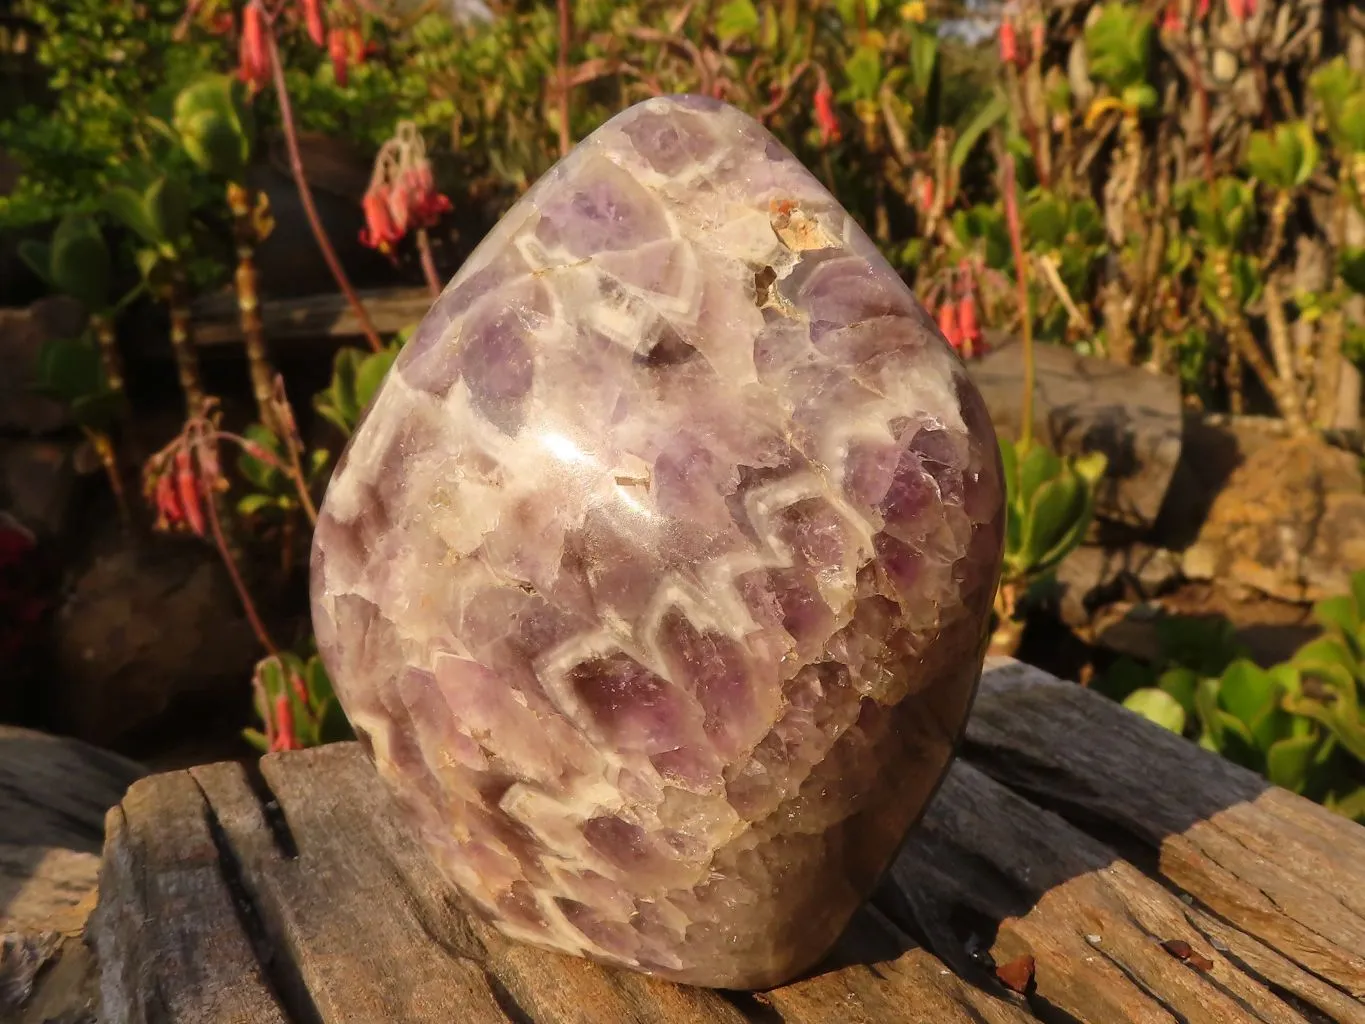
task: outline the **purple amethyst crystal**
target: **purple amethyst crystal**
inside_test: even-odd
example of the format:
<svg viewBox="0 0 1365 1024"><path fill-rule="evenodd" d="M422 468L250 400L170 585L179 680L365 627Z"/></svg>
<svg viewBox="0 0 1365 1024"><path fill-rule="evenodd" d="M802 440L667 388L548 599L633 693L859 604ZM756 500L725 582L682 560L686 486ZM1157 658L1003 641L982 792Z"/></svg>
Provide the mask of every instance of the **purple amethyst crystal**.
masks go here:
<svg viewBox="0 0 1365 1024"><path fill-rule="evenodd" d="M1002 547L1003 493L995 437L978 393L922 308L837 201L761 125L722 103L674 96L650 100L621 113L584 141L505 216L437 301L381 388L331 482L318 524L313 557L313 615L321 652L357 733L443 870L477 911L514 939L687 983L762 988L794 977L825 954L885 868L945 773L975 691Z"/></svg>

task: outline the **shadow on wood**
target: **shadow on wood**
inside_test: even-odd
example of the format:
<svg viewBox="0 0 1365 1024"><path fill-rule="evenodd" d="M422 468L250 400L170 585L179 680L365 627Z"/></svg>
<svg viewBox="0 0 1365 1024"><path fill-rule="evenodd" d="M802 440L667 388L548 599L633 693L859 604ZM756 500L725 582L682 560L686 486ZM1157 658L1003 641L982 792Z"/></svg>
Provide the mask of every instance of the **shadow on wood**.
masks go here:
<svg viewBox="0 0 1365 1024"><path fill-rule="evenodd" d="M764 993L725 993L684 987L511 943L468 914L396 817L372 769L355 744L265 757L256 778L240 765L212 765L141 781L110 815L98 910L90 928L100 959L107 1022L488 1022L715 1022L1009 1024L1016 1022L1365 1022L1365 830L1280 790L1081 688L1005 660L988 670L960 760L869 905L862 910L827 963L807 978ZM992 966L1025 956L1037 967L1009 979L1018 993L1002 984Z"/></svg>

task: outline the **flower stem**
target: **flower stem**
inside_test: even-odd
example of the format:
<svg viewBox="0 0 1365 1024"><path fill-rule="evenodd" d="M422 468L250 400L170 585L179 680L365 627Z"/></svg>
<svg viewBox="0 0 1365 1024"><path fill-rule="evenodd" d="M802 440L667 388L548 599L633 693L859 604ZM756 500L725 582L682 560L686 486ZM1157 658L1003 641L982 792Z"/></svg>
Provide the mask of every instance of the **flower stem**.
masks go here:
<svg viewBox="0 0 1365 1024"><path fill-rule="evenodd" d="M271 59L273 78L280 109L282 129L288 152L290 167L306 215L316 241L328 267L351 308L372 350L377 352L383 349L383 344L364 306L345 273L317 213L300 154L292 109L272 24L265 35Z"/></svg>
<svg viewBox="0 0 1365 1024"><path fill-rule="evenodd" d="M174 271L175 278L166 294L170 320L170 340L177 367L180 384L185 397L189 417L197 416L204 405L205 397L197 353L194 347L191 310L186 294L186 288L180 268Z"/></svg>
<svg viewBox="0 0 1365 1024"><path fill-rule="evenodd" d="M272 403L274 372L264 334L259 302L258 276L254 261L254 246L257 234L253 221L254 191L234 183L227 188L228 203L233 217L238 262L234 279L239 311L239 319L248 361L250 379L261 422L269 430L278 434L278 426Z"/></svg>
<svg viewBox="0 0 1365 1024"><path fill-rule="evenodd" d="M204 502L214 540L251 627L259 643L271 656L278 656L278 649L264 626L249 592L242 578L230 546L225 536L214 495Z"/></svg>
<svg viewBox="0 0 1365 1024"><path fill-rule="evenodd" d="M418 228L416 235L416 242L424 275L429 291L434 299L440 295L442 288L433 255L429 236L426 228Z"/></svg>
<svg viewBox="0 0 1365 1024"><path fill-rule="evenodd" d="M1028 266L1023 248L1021 227L1016 190L1015 164L1012 155L1006 157L1004 163L1004 202L1015 266L1017 301L1020 309L1024 378L1022 388L1020 434L1020 446L1026 449L1032 444L1035 372L1032 325L1028 297Z"/></svg>
<svg viewBox="0 0 1365 1024"><path fill-rule="evenodd" d="M572 32L571 0L558 0L558 18L559 34L558 67L559 143L561 159L567 155L572 146L572 140L569 122L569 82L568 55Z"/></svg>

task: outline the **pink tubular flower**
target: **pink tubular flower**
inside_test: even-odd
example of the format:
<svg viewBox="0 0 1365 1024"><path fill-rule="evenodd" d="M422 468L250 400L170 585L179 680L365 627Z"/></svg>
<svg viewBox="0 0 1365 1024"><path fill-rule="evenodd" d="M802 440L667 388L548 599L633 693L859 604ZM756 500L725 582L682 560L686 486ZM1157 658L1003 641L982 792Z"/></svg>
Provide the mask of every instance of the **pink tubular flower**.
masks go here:
<svg viewBox="0 0 1365 1024"><path fill-rule="evenodd" d="M274 699L273 734L270 738L269 748L271 752L301 749L302 745L294 734L294 726L288 694L280 693Z"/></svg>
<svg viewBox="0 0 1365 1024"><path fill-rule="evenodd" d="M1211 6L1211 0L1200 0L1196 15L1201 20L1207 17L1210 12Z"/></svg>
<svg viewBox="0 0 1365 1024"><path fill-rule="evenodd" d="M411 229L422 230L434 226L441 216L453 209L449 199L437 191L430 163L426 158L423 140L415 125L410 122L402 122L394 136L381 149L376 159L374 171L363 202L367 226L361 235L361 243L390 255L395 244Z"/></svg>
<svg viewBox="0 0 1365 1024"><path fill-rule="evenodd" d="M1239 21L1244 21L1256 12L1255 0L1227 0L1228 11L1233 18Z"/></svg>
<svg viewBox="0 0 1365 1024"><path fill-rule="evenodd" d="M266 29L263 11L258 0L251 0L243 10L242 30L239 46L239 58L238 77L254 91L262 88L268 83L271 74L270 57L266 41Z"/></svg>
<svg viewBox="0 0 1365 1024"><path fill-rule="evenodd" d="M308 33L315 45L322 47L325 43L325 29L323 16L321 8L321 0L303 0L303 5L305 16L305 21Z"/></svg>
<svg viewBox="0 0 1365 1024"><path fill-rule="evenodd" d="M1183 27L1183 22L1177 0L1172 0L1167 5L1163 13L1161 24L1161 31L1168 33L1178 33Z"/></svg>
<svg viewBox="0 0 1365 1024"><path fill-rule="evenodd" d="M951 301L947 301L942 306L939 313L938 322L939 329L951 347L955 350L960 350L963 343L963 335L959 321L957 305Z"/></svg>
<svg viewBox="0 0 1365 1024"><path fill-rule="evenodd" d="M1010 64L1017 64L1019 60L1019 49L1016 29L1011 18L1007 15L1003 17L999 29L999 51L1001 63Z"/></svg>
<svg viewBox="0 0 1365 1024"><path fill-rule="evenodd" d="M327 41L328 54L332 65L334 77L338 85L344 88L347 84L351 50L348 38L348 30L335 27L329 30Z"/></svg>
<svg viewBox="0 0 1365 1024"><path fill-rule="evenodd" d="M386 254L390 253L394 244L402 238L403 232L396 228L391 214L390 189L385 185L380 183L372 185L363 198L362 203L366 224L359 237L362 244Z"/></svg>
<svg viewBox="0 0 1365 1024"><path fill-rule="evenodd" d="M841 131L833 103L833 93L828 81L822 74L820 81L815 93L815 116L821 139L821 146L827 146L841 138Z"/></svg>

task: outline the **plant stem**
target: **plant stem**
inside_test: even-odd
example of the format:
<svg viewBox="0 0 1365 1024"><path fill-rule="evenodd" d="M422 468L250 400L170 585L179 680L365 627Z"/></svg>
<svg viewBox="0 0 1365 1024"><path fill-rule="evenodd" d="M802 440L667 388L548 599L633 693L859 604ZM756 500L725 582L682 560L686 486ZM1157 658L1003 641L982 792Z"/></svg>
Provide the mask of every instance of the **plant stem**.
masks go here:
<svg viewBox="0 0 1365 1024"><path fill-rule="evenodd" d="M416 242L422 268L428 289L434 299L441 294L442 288L434 260L429 236L426 228L418 228L416 235Z"/></svg>
<svg viewBox="0 0 1365 1024"><path fill-rule="evenodd" d="M258 234L252 218L255 192L234 182L227 187L228 204L233 216L237 259L235 282L240 324L247 356L251 384L261 423L272 432L278 434L279 428L272 401L275 374L268 351L260 313L257 269L254 264L254 243Z"/></svg>
<svg viewBox="0 0 1365 1024"><path fill-rule="evenodd" d="M121 519L125 526L130 526L132 521L125 490L113 443L108 433L83 427L87 439L96 452L116 500Z"/></svg>
<svg viewBox="0 0 1365 1024"><path fill-rule="evenodd" d="M199 415L204 405L205 397L197 354L194 346L191 310L186 293L187 289L180 268L174 271L175 278L166 294L170 320L170 340L177 367L180 384L186 400L188 414L192 418Z"/></svg>
<svg viewBox="0 0 1365 1024"><path fill-rule="evenodd" d="M272 24L265 33L271 60L273 77L281 114L281 125L288 152L290 168L312 232L327 265L352 310L372 350L377 352L382 350L383 344L363 304L349 281L321 222L316 209L299 150L292 109Z"/></svg>
<svg viewBox="0 0 1365 1024"><path fill-rule="evenodd" d="M110 315L104 313L91 315L91 323L98 348L105 381L110 390L121 394L124 390L124 380L122 358L117 346L114 322Z"/></svg>
<svg viewBox="0 0 1365 1024"><path fill-rule="evenodd" d="M568 56L572 32L572 23L571 0L558 0L558 28L559 34L558 65L559 145L561 158L566 157L572 146L569 119L570 110Z"/></svg>
<svg viewBox="0 0 1365 1024"><path fill-rule="evenodd" d="M212 533L224 565L228 572L232 583L238 595L249 623L258 641L271 656L278 656L278 650L263 623L241 576L234 556L224 533L219 515L215 496L210 495L205 503Z"/></svg>
<svg viewBox="0 0 1365 1024"><path fill-rule="evenodd" d="M1240 363L1244 359L1272 397L1291 434L1295 436L1302 436L1309 432L1291 377L1288 382L1280 377L1260 349L1238 305L1231 267L1231 251L1220 247L1211 253L1217 284L1219 302L1225 312L1227 329L1232 347L1229 360L1229 378L1234 371L1240 373ZM1267 302L1278 299L1278 292L1272 285L1267 293ZM1238 399L1240 387L1233 391L1232 399Z"/></svg>
<svg viewBox="0 0 1365 1024"><path fill-rule="evenodd" d="M1015 266L1017 299L1021 316L1024 375L1021 402L1020 447L1026 449L1032 444L1035 372L1032 325L1028 297L1028 267L1024 251L1016 188L1014 157L1006 156L1004 163L1004 202Z"/></svg>

